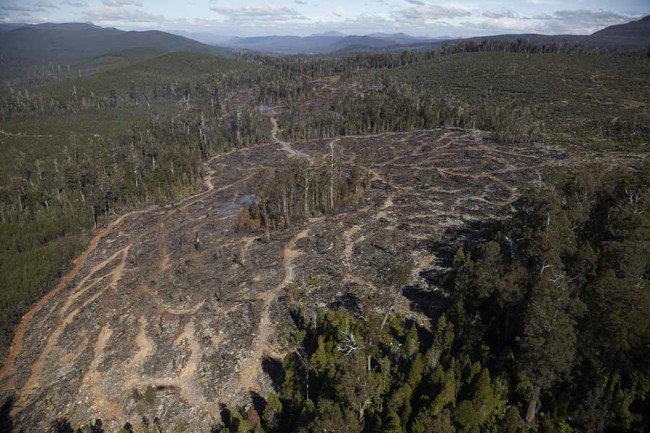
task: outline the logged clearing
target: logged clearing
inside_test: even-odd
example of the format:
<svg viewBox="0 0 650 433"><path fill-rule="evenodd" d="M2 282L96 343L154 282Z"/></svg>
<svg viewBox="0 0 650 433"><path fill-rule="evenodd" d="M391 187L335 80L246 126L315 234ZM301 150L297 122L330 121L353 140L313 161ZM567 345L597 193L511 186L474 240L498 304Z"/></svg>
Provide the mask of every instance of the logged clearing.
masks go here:
<svg viewBox="0 0 650 433"><path fill-rule="evenodd" d="M114 431L126 420L146 416L171 424L195 414L196 428L207 430L220 405L245 401L252 391L264 395L274 383L264 367L266 360L282 358L290 349L285 338L291 326L290 303L297 292L306 311L347 303L349 299L368 299L381 314L396 311L422 323L428 320L420 300L436 289L436 275L447 267L454 248L486 222L506 216L521 190L543 183L548 171L574 166L596 158L594 154L539 145L531 146L501 145L464 130L434 130L346 137L290 143L279 141L230 152L206 162L203 192L177 202L128 213L97 232L85 252L76 261L73 270L21 320L7 364L0 374L0 387L18 396L13 412L16 422L44 428L61 413L75 421L102 418L106 427ZM235 217L255 193L260 173L276 170L291 157L307 158L310 163L329 166L333 157L341 172L357 167L370 174L371 184L359 204L271 232L268 241L263 232L237 233L234 229ZM395 292L391 268L396 263L408 264L409 291ZM634 164L637 156L609 153L602 164Z"/></svg>

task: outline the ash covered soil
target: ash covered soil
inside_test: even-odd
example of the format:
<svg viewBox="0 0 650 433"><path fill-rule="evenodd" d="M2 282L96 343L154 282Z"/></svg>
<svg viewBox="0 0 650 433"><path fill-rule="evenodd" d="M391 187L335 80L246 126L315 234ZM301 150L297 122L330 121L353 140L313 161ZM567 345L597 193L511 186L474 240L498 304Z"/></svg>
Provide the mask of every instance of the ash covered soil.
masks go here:
<svg viewBox="0 0 650 433"><path fill-rule="evenodd" d="M173 204L128 213L100 231L64 280L23 319L0 382L3 393L15 395L13 414L15 424L30 431L44 431L54 419L64 416L77 423L100 418L111 432L129 421L158 417L164 425L184 424L191 430L206 431L219 415L219 404L245 403L253 391L263 396L274 386L272 369L266 368L292 350L287 337L293 328L290 312L298 303L309 312L341 305L360 314L403 314L425 326L444 304L444 298L436 294L436 283L447 267L455 249L482 225L507 215L521 191L543 180L548 171L596 160L597 155L542 146L501 145L459 129L385 134L294 143L277 142L230 152L207 161L203 192ZM253 198L260 175L286 163L289 157L309 158L311 165L329 165L333 151L340 171L361 166L373 181L357 205L271 232L269 241L263 232L238 233L234 230L236 216ZM635 158L621 155L620 160Z"/></svg>

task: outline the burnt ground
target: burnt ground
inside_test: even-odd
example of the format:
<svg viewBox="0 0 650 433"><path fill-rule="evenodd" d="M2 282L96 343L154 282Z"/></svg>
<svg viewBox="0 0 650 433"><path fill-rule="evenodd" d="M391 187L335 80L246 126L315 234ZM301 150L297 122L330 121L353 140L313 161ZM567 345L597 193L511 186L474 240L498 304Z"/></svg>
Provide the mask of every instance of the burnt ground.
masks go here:
<svg viewBox="0 0 650 433"><path fill-rule="evenodd" d="M444 305L444 298L436 294L436 277L444 272L457 246L482 226L508 214L521 191L543 180L547 171L595 160L597 156L538 145L522 146L496 144L468 131L440 130L261 145L215 157L206 164L204 192L172 204L144 209L124 215L99 233L62 283L24 318L0 381L3 393L15 395L14 424L29 431L42 431L55 418L65 416L75 423L101 418L109 431L116 430L127 421L158 417L164 425L205 432L219 415L219 403L236 404L249 400L251 391L264 396L277 380L271 373L290 349L286 337L291 328L290 310L298 302L311 314L323 308L341 305L358 314L403 314L425 327ZM356 165L367 172L373 181L361 201L354 206L271 233L268 242L263 233L236 233L233 226L237 213L255 192L257 175L285 163L289 157L308 157L312 165L327 164L333 148L342 171Z"/></svg>

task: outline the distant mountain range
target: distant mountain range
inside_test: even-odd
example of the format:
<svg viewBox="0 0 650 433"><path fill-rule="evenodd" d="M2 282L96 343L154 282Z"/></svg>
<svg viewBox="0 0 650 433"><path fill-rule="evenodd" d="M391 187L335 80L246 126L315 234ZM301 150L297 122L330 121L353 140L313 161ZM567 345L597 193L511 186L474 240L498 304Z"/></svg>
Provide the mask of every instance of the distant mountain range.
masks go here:
<svg viewBox="0 0 650 433"><path fill-rule="evenodd" d="M257 51L274 54L320 54L373 51L394 51L408 49L437 49L445 43L454 43L463 40L479 41L489 39L516 40L522 38L541 44L555 42L567 44L578 43L591 46L626 49L638 49L650 46L650 15L637 21L608 27L590 35L553 35L531 34L507 34L457 39L448 37L432 38L417 38L404 33L389 34L385 33L375 33L363 36L346 35L336 32L328 32L305 37L291 36L272 36L236 38L221 43L233 49Z"/></svg>
<svg viewBox="0 0 650 433"><path fill-rule="evenodd" d="M626 50L636 50L650 48L650 15L636 21L607 27L590 35L553 35L531 34L509 34L493 35L460 39L452 39L402 44L382 49L391 51L407 49L419 50L424 49L438 49L445 43L455 43L468 40L479 42L483 40L494 39L514 41L522 38L538 44L551 43L555 42L565 44L581 44L587 46Z"/></svg>
<svg viewBox="0 0 650 433"><path fill-rule="evenodd" d="M294 36L271 36L232 38L205 33L176 32L182 35L158 31L124 31L113 28L104 28L88 23L49 23L34 25L16 23L0 24L0 79L20 76L22 71L32 66L84 60L86 66L88 58L96 58L91 63L101 64L119 58L133 59L139 56L144 60L166 52L183 51L199 53L228 54L236 50L259 52L274 54L336 54L357 52L437 49L446 42L453 43L462 40L447 38L417 38L404 33L375 33L361 36L347 35L337 32L327 32L304 37ZM468 38L475 41L494 39L514 40L522 38L538 43L560 42L568 44L579 43L586 45L622 49L644 49L650 46L650 15L637 21L608 27L590 35L562 35L510 34ZM221 48L204 42L217 42L226 48Z"/></svg>

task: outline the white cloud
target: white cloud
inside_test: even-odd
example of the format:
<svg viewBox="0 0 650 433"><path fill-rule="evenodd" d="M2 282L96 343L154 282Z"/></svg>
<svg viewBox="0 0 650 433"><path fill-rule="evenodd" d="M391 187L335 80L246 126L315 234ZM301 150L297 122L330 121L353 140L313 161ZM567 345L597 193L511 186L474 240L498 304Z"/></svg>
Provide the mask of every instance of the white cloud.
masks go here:
<svg viewBox="0 0 650 433"><path fill-rule="evenodd" d="M90 21L96 24L117 23L124 23L128 24L133 23L153 23L157 24L169 21L163 15L153 14L140 10L132 9L105 8L86 11L83 16L85 20Z"/></svg>
<svg viewBox="0 0 650 433"><path fill-rule="evenodd" d="M554 13L550 21L550 28L557 27L555 28L569 30L572 28L576 28L589 31L590 32L610 25L619 24L629 21L631 17L626 17L614 12L601 10L597 11L583 10L559 10Z"/></svg>
<svg viewBox="0 0 650 433"><path fill-rule="evenodd" d="M271 25L279 23L285 23L293 21L305 21L309 19L304 15L290 8L274 6L249 6L239 8L217 7L212 7L211 10L225 17L233 23L239 23L243 25L251 25L260 24Z"/></svg>
<svg viewBox="0 0 650 433"><path fill-rule="evenodd" d="M427 4L419 5L416 6L392 12L391 16L396 22L405 23L423 23L453 18L466 17L471 16L472 12L466 9L455 7L445 7L437 5L431 5Z"/></svg>
<svg viewBox="0 0 650 433"><path fill-rule="evenodd" d="M88 6L88 2L84 0L66 0L62 3L64 4L75 8L79 8Z"/></svg>
<svg viewBox="0 0 650 433"><path fill-rule="evenodd" d="M51 2L45 0L41 0L34 3L33 4L34 6L43 8L56 9L59 7L57 6Z"/></svg>
<svg viewBox="0 0 650 433"><path fill-rule="evenodd" d="M611 11L571 10L559 10L551 13L522 16L511 11L503 12L483 12L480 16L485 19L463 22L458 25L475 34L479 32L484 35L502 33L519 33L568 34L589 34L608 26L628 22L639 17L631 16L625 16Z"/></svg>
<svg viewBox="0 0 650 433"><path fill-rule="evenodd" d="M494 19L509 18L514 19L519 18L519 15L514 12L510 10L504 10L506 11L499 12L485 11L481 13L481 16L484 17Z"/></svg>
<svg viewBox="0 0 650 433"><path fill-rule="evenodd" d="M141 0L102 0L102 2L105 6L112 7L134 6L141 7L143 6Z"/></svg>
<svg viewBox="0 0 650 433"><path fill-rule="evenodd" d="M15 12L41 12L46 10L42 7L32 6L9 5L8 5L0 7L2 9L6 11Z"/></svg>

